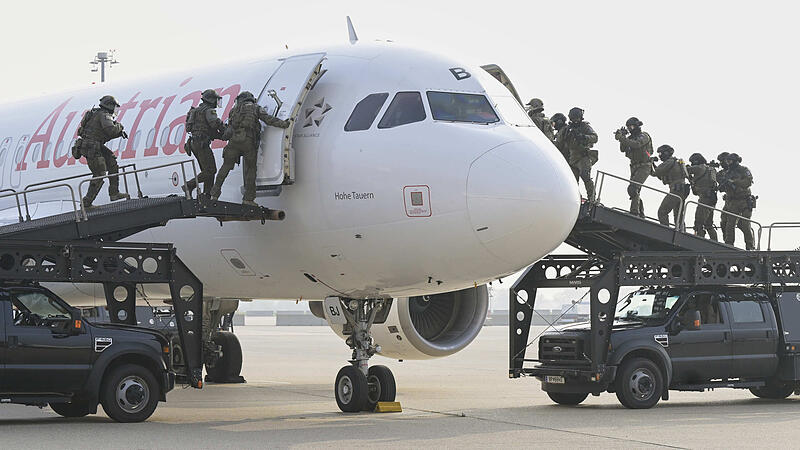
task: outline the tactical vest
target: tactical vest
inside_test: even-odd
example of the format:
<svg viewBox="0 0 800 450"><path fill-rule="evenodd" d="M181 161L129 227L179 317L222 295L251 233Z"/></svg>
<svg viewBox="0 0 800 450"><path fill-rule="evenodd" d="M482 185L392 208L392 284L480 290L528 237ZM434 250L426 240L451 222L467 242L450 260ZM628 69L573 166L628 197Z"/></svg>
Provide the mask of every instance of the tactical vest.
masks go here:
<svg viewBox="0 0 800 450"><path fill-rule="evenodd" d="M664 184L669 185L683 183L686 178L685 169L678 159L674 157L670 157L669 160L661 164L671 164L668 168L667 172L663 174L661 179Z"/></svg>
<svg viewBox="0 0 800 450"><path fill-rule="evenodd" d="M105 144L109 140L106 136L101 124L102 115L109 113L99 108L94 108L91 110L86 112L81 122L78 132L79 137L85 140L97 142L101 144Z"/></svg>
<svg viewBox="0 0 800 450"><path fill-rule="evenodd" d="M203 102L193 111L192 136L210 136L211 132L210 127L208 123L206 114L209 109L211 109L210 105Z"/></svg>
<svg viewBox="0 0 800 450"><path fill-rule="evenodd" d="M736 181L743 178L749 180L749 184L753 183L751 171L744 166L738 165L728 169L727 174L728 181L735 184ZM750 197L752 193L750 187L743 188L736 186L733 192L728 194L732 199L745 199Z"/></svg>
<svg viewBox="0 0 800 450"><path fill-rule="evenodd" d="M716 170L712 167L705 164L700 164L692 167L697 169L698 173L692 177L691 182L693 190L696 195L710 191L716 190L717 186L717 181Z"/></svg>
<svg viewBox="0 0 800 450"><path fill-rule="evenodd" d="M630 159L630 163L632 166L645 165L649 165L651 162L650 158L653 152L651 137L645 131L640 134L645 137L646 141L645 145L639 148L634 149L626 146L625 151L626 156Z"/></svg>
<svg viewBox="0 0 800 450"><path fill-rule="evenodd" d="M229 122L233 129L234 136L243 132L248 138L256 138L260 133L261 129L258 114L258 105L252 102L244 102L234 107L230 114Z"/></svg>

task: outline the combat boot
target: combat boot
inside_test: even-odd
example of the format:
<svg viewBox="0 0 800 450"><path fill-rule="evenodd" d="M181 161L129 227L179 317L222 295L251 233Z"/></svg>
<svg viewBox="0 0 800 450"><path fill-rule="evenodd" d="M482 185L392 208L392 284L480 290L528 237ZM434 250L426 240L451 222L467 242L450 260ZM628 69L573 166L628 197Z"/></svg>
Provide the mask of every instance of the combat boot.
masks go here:
<svg viewBox="0 0 800 450"><path fill-rule="evenodd" d="M81 203L82 203L83 208L86 209L94 208L93 204L92 206L92 201L88 200L87 198L83 198Z"/></svg>
<svg viewBox="0 0 800 450"><path fill-rule="evenodd" d="M255 202L251 200L245 200L241 203L244 205L256 207L260 206Z"/></svg>
<svg viewBox="0 0 800 450"><path fill-rule="evenodd" d="M115 201L125 199L130 199L130 195L126 193L123 193L118 192L110 194L109 193L109 197L111 201Z"/></svg>

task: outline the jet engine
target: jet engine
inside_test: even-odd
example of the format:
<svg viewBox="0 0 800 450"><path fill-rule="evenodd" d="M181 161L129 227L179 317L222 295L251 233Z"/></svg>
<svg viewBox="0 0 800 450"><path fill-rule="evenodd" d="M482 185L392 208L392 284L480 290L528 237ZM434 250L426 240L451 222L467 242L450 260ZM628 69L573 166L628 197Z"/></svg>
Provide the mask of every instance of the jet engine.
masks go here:
<svg viewBox="0 0 800 450"><path fill-rule="evenodd" d="M396 298L388 302L388 309L376 315L376 319L370 330L375 343L381 347L380 355L394 359L432 359L451 355L465 348L479 333L486 318L488 307L488 292L485 284L477 287L432 295ZM329 320L329 324L336 334L343 338L350 334L349 325L334 324ZM312 301L308 303L313 314L324 319L323 303L318 301Z"/></svg>

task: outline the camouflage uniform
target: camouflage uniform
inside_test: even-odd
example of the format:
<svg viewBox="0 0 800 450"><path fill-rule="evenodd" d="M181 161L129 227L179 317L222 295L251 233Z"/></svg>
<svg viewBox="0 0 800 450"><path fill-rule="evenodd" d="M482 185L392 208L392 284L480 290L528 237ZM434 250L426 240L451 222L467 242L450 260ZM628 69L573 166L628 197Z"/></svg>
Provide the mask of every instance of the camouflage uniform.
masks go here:
<svg viewBox="0 0 800 450"><path fill-rule="evenodd" d="M724 198L725 204L723 210L749 219L752 215L755 201L750 189L753 182L752 174L746 167L739 164L735 154L729 156L732 160L725 176L725 183L721 184L721 188L725 193ZM751 250L755 249L754 235L750 222L730 215L726 220L723 230L723 237L726 244L735 245L735 228L739 228L744 235L746 249Z"/></svg>
<svg viewBox="0 0 800 450"><path fill-rule="evenodd" d="M718 200L717 195L717 182L716 169L703 162L696 163L693 160L691 165L686 168L689 175L693 193L698 196L698 203L712 207L716 206ZM698 206L695 214L694 223L694 234L704 238L707 231L710 239L717 240L717 234L713 222L714 210L708 207Z"/></svg>
<svg viewBox="0 0 800 450"><path fill-rule="evenodd" d="M531 108L528 111L528 115L534 123L545 135L552 142L555 138L552 122L545 115L543 111L543 103L540 99L534 98L526 104Z"/></svg>
<svg viewBox="0 0 800 450"><path fill-rule="evenodd" d="M666 195L658 210L658 217L659 221L662 225L669 226L669 213L672 212L676 226L679 226L680 219L678 215L683 201L687 195L686 185L687 175L685 167L682 161L671 155L664 160L662 155L662 163L654 169L653 174L661 180L664 184L669 186L669 192L680 197L678 198L672 195Z"/></svg>
<svg viewBox="0 0 800 450"><path fill-rule="evenodd" d="M113 119L113 112L119 105L112 96L104 96L100 101L101 106L86 113L79 127L78 135L81 139L79 146L81 156L86 158L87 165L91 171L93 177L98 177L118 173L118 165L115 155L104 143L119 137L126 137L123 125ZM82 201L85 207L91 206L104 183L103 179L90 181L88 190ZM130 197L119 192L119 177L109 177L109 196L112 201Z"/></svg>
<svg viewBox="0 0 800 450"><path fill-rule="evenodd" d="M569 159L569 153L566 151L564 149L563 139L565 134L565 130L567 126L567 118L561 113L556 113L550 118L554 131L555 135L552 141L556 148L561 152L567 162Z"/></svg>
<svg viewBox="0 0 800 450"><path fill-rule="evenodd" d="M210 196L214 182L214 177L217 171L216 162L210 145L213 140L222 137L224 125L217 115L216 110L220 96L210 89L203 92L203 101L194 111L194 117L189 144L192 153L197 159L200 171L197 177L188 181L186 187L190 192L196 188L199 183L203 182L203 194Z"/></svg>
<svg viewBox="0 0 800 450"><path fill-rule="evenodd" d="M236 105L230 113L229 126L232 136L229 142L223 150L223 164L218 174L211 194L213 199L218 199L221 193L221 187L230 171L243 156L244 162L243 171L244 187L243 204L255 205L254 200L256 196L255 184L258 147L261 134L261 121L268 125L284 128L289 127L289 121L278 119L272 116L262 107L255 103L255 99L251 93L245 91L238 96Z"/></svg>
<svg viewBox="0 0 800 450"><path fill-rule="evenodd" d="M651 173L652 169L651 156L653 152L652 144L652 140L648 133L642 131L637 128L628 136L618 134L616 137L620 143L620 151L624 152L626 156L630 161L630 180L643 185ZM644 218L643 204L640 195L642 185L630 183L627 190L631 200L630 209L630 213L638 216Z"/></svg>
<svg viewBox="0 0 800 450"><path fill-rule="evenodd" d="M590 149L598 140L598 136L589 124L589 123L582 120L582 110L574 107L570 114L570 123L565 129L562 141L564 146L564 150L569 152L569 157L568 162L571 167L576 180L583 180L587 193L587 198L589 202L595 202L595 193L594 184L591 177L591 168L597 161L597 152ZM577 109L580 113L580 117L573 116L573 111Z"/></svg>

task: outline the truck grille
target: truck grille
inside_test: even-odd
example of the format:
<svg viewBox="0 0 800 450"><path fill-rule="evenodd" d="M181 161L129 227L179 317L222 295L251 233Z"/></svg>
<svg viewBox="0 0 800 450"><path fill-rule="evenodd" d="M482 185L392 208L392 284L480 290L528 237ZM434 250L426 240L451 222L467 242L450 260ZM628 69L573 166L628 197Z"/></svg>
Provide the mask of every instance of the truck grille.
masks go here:
<svg viewBox="0 0 800 450"><path fill-rule="evenodd" d="M583 349L583 340L572 337L542 337L540 341L539 360L564 361L585 361Z"/></svg>

